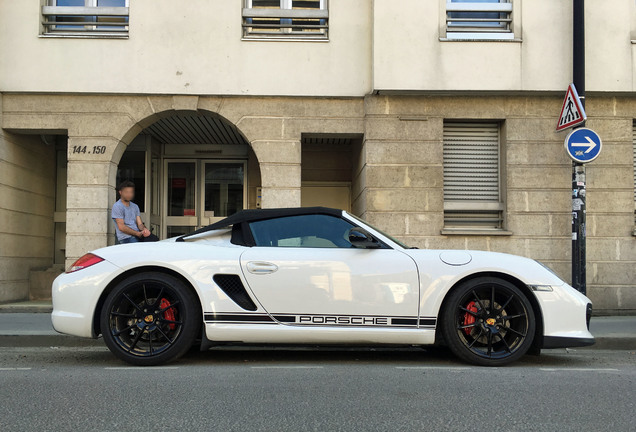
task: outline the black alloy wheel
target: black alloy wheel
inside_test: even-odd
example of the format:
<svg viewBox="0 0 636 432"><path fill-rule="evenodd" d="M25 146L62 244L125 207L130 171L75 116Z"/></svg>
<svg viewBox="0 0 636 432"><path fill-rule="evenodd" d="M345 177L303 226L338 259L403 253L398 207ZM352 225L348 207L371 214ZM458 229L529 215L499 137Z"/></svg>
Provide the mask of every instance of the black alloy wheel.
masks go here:
<svg viewBox="0 0 636 432"><path fill-rule="evenodd" d="M151 272L135 275L120 282L108 295L101 311L100 320L102 333L107 347L119 358L133 365L157 365L172 361L183 355L193 344L201 327L201 314L197 299L191 289L180 280L172 276L161 273Z"/></svg>
<svg viewBox="0 0 636 432"><path fill-rule="evenodd" d="M442 314L442 332L444 340L456 356L470 363L485 366L497 366L510 363L518 359L528 351L533 341L535 330L535 316L531 305L524 293L511 283L501 279L489 277L483 277L467 281L451 292Z"/></svg>

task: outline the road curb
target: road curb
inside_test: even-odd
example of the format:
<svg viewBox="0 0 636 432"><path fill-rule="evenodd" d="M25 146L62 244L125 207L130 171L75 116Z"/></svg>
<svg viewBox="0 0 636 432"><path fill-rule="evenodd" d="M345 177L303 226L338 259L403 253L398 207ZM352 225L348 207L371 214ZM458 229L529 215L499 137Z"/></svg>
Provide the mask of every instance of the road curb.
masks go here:
<svg viewBox="0 0 636 432"><path fill-rule="evenodd" d="M38 313L36 314L45 313L51 313L53 308L51 300L25 300L21 301L17 301L6 303L0 303L0 314L10 313L8 314L17 313Z"/></svg>
<svg viewBox="0 0 636 432"><path fill-rule="evenodd" d="M49 314L53 311L52 306L26 305L15 306L10 304L0 305L0 314L26 313L44 313Z"/></svg>
<svg viewBox="0 0 636 432"><path fill-rule="evenodd" d="M599 350L636 350L636 337L613 337L610 336L606 337L596 337L594 345L587 347L582 348L584 349Z"/></svg>

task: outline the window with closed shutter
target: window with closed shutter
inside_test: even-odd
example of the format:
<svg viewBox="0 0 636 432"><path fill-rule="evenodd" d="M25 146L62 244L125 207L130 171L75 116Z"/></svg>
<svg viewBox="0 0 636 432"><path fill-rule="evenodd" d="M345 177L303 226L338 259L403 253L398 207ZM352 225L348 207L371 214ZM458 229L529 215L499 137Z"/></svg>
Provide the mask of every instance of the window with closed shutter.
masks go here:
<svg viewBox="0 0 636 432"><path fill-rule="evenodd" d="M503 220L503 207L500 190L500 125L495 123L444 122L443 158L444 172L444 228L470 230L501 229Z"/></svg>
<svg viewBox="0 0 636 432"><path fill-rule="evenodd" d="M464 40L514 40L513 23L513 5L511 0L446 0L446 38Z"/></svg>
<svg viewBox="0 0 636 432"><path fill-rule="evenodd" d="M328 26L329 14L327 0L245 0L243 11L243 39L281 39L294 40L298 39L305 40L328 40Z"/></svg>
<svg viewBox="0 0 636 432"><path fill-rule="evenodd" d="M67 37L101 37L114 38L118 37L127 38L129 29L129 0L47 0L42 7L42 28L44 36Z"/></svg>

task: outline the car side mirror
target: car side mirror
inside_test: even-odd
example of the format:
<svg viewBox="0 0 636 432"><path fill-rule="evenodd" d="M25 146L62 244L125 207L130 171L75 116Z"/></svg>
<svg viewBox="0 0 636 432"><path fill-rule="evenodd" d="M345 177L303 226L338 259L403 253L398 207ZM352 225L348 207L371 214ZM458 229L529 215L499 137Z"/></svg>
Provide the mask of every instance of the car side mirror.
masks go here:
<svg viewBox="0 0 636 432"><path fill-rule="evenodd" d="M374 249L381 247L380 243L368 232L362 228L358 227L354 227L349 230L348 237L349 242L356 248Z"/></svg>

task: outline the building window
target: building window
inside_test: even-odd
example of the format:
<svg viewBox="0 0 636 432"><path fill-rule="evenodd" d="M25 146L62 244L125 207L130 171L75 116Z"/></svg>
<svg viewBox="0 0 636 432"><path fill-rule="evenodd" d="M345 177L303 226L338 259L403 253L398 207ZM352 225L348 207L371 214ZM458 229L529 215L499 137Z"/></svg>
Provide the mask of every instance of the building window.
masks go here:
<svg viewBox="0 0 636 432"><path fill-rule="evenodd" d="M42 34L47 36L118 37L128 37L129 18L129 0L49 0L47 5L42 7L43 23Z"/></svg>
<svg viewBox="0 0 636 432"><path fill-rule="evenodd" d="M243 10L243 39L281 39L324 40L328 39L328 9L327 0L246 0Z"/></svg>
<svg viewBox="0 0 636 432"><path fill-rule="evenodd" d="M512 30L512 18L513 6L510 0L447 0L446 11L446 38L456 40L505 40L514 39L514 34Z"/></svg>
<svg viewBox="0 0 636 432"><path fill-rule="evenodd" d="M500 125L496 123L475 123L445 122L443 134L444 209L444 232L456 230L464 231L503 230L503 212L504 208L501 190L500 135Z"/></svg>

